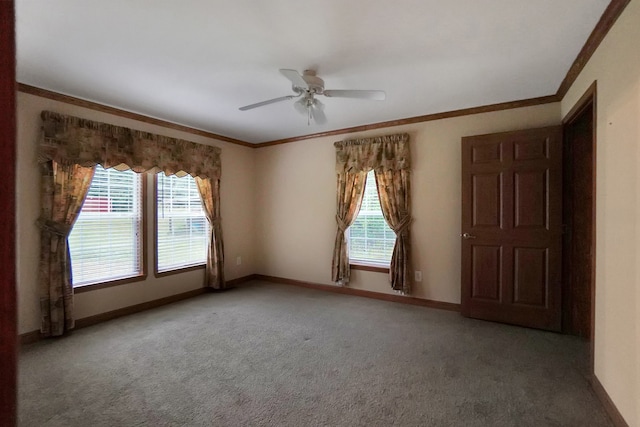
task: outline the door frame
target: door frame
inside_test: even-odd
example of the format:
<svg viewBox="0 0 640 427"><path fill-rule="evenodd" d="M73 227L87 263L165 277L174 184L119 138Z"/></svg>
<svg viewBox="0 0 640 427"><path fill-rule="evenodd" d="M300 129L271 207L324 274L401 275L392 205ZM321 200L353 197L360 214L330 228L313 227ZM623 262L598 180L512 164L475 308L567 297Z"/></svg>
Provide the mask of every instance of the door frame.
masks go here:
<svg viewBox="0 0 640 427"><path fill-rule="evenodd" d="M592 186L591 190L592 194L592 227L591 231L592 247L590 261L591 273L590 294L591 292L590 317L590 333L589 342L590 364L591 373L594 373L595 331L595 303L596 294L595 290L596 282L595 278L596 268L596 208L597 202L596 198L597 150L597 79L589 87L562 120L563 134L563 139L567 134L566 129L575 122L576 119L589 108L591 109L592 125ZM563 293L565 291L563 283ZM563 265L563 269L567 267Z"/></svg>
<svg viewBox="0 0 640 427"><path fill-rule="evenodd" d="M17 340L17 317L15 245L15 216L16 126L15 40L15 17L14 0L2 0L0 4L0 166L3 178L0 182L0 205L3 209L0 218L0 285L0 425L13 426L17 420L16 414Z"/></svg>

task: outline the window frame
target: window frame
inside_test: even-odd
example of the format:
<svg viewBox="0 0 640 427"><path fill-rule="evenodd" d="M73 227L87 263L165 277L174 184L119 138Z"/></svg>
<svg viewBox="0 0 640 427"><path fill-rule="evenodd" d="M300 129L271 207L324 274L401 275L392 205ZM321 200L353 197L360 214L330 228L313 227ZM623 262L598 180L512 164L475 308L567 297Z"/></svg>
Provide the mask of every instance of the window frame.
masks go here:
<svg viewBox="0 0 640 427"><path fill-rule="evenodd" d="M158 173L156 173L153 178L154 184L153 198L154 202L153 201L154 235L153 243L154 245L154 277L159 278L192 271L201 270L206 269L206 260L201 264L192 265L174 268L170 270L162 271L163 272L158 271L158 263L159 259L158 252ZM205 215L205 221L208 221ZM165 173L161 171L160 173Z"/></svg>
<svg viewBox="0 0 640 427"><path fill-rule="evenodd" d="M375 272L385 273L389 273L390 269L390 266L386 267L379 265L367 264L360 261L350 261L350 268L356 270L368 271Z"/></svg>
<svg viewBox="0 0 640 427"><path fill-rule="evenodd" d="M388 264L378 263L372 261L360 260L359 259L355 260L350 257L349 260L349 265L351 269L365 271L385 273L389 273L391 259ZM347 230L346 238L348 249L350 246L350 226ZM381 213L382 211L381 205L379 199L379 193L377 190L377 184L376 186L376 193L378 200L378 204L380 208ZM383 214L383 219L386 225L386 221ZM360 210L356 218L360 215ZM366 188L366 182L365 184L365 190Z"/></svg>
<svg viewBox="0 0 640 427"><path fill-rule="evenodd" d="M80 293L122 285L131 283L142 282L146 280L148 276L148 265L147 260L148 256L147 247L147 174L133 172L140 176L141 184L141 212L140 231L142 244L141 245L141 254L142 260L141 264L142 268L142 273L138 275L119 279L103 281L75 286L72 283L73 293Z"/></svg>

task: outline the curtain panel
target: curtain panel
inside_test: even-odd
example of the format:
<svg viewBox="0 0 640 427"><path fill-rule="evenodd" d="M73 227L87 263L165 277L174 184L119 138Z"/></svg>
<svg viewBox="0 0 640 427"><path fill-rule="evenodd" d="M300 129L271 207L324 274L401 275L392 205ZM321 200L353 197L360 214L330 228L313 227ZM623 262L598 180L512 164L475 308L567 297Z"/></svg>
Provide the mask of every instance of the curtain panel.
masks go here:
<svg viewBox="0 0 640 427"><path fill-rule="evenodd" d="M45 336L58 336L74 327L73 308L73 295L71 262L67 239L78 216L94 175L95 167L85 167L77 165L62 165L52 161L41 163L41 214L38 221L41 231L41 254L39 262L39 290L41 313L41 333Z"/></svg>
<svg viewBox="0 0 640 427"><path fill-rule="evenodd" d="M200 195L206 217L210 224L209 247L208 246L205 277L205 285L214 289L225 289L224 272L224 250L222 236L220 208L220 180L214 180L207 178L196 177L195 179Z"/></svg>
<svg viewBox="0 0 640 427"><path fill-rule="evenodd" d="M410 224L411 220L410 177L411 160L409 135L404 133L371 138L346 140L334 143L336 150L336 170L338 183L336 220L338 224L332 264L332 276L334 281L341 284L348 283L350 275L348 251L346 243L345 231L357 217L364 190L364 180L358 185L358 176L366 177L366 173L371 170L375 171L377 189L384 218L389 226L397 235L390 266L390 282L393 289L406 294L411 292L410 259Z"/></svg>
<svg viewBox="0 0 640 427"><path fill-rule="evenodd" d="M411 221L410 196L410 173L409 169L389 170L375 169L375 175L377 188L382 212L386 222L396 235L396 241L394 245L390 266L389 274L390 283L392 288L404 294L410 294L411 290L410 241L409 229Z"/></svg>
<svg viewBox="0 0 640 427"><path fill-rule="evenodd" d="M43 132L39 147L39 159L42 175L41 197L42 207L38 224L41 229L41 250L39 268L40 299L42 322L41 331L46 336L60 335L74 326L72 272L67 239L87 194L96 165L121 170L156 173L161 171L168 175L184 176L188 174L196 177L206 213L211 225L211 232L207 258L206 285L220 290L225 287L223 272L224 261L220 211L220 179L221 171L220 148L88 120L47 111L42 111Z"/></svg>
<svg viewBox="0 0 640 427"><path fill-rule="evenodd" d="M338 227L335 240L332 264L332 280L340 285L345 285L349 283L350 279L350 272L348 252L348 247L345 234L347 229L352 225L356 218L360 209L364 194L364 189L367 172L346 172L338 175L337 190L337 207L336 220Z"/></svg>

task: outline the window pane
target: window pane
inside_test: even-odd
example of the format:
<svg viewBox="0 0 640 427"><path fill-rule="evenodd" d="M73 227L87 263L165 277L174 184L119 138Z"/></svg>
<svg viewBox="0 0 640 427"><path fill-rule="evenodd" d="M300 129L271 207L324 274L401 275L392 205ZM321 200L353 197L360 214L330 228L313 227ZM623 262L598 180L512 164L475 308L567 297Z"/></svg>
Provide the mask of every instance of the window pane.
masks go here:
<svg viewBox="0 0 640 427"><path fill-rule="evenodd" d="M141 176L131 171L117 171L113 169L106 169L98 165L86 198L77 220L68 239L72 263L73 286L78 286L143 275L142 260L142 193Z"/></svg>
<svg viewBox="0 0 640 427"><path fill-rule="evenodd" d="M184 177L168 176L161 173L157 175L156 188L157 203L156 264L157 272L164 272L185 267L204 264L206 260L209 231L209 223L204 213L199 193L194 178L188 175Z"/></svg>
<svg viewBox="0 0 640 427"><path fill-rule="evenodd" d="M363 221L357 221L350 227L349 231L351 240L352 239L357 238L364 238L365 236L365 226Z"/></svg>
<svg viewBox="0 0 640 427"><path fill-rule="evenodd" d="M382 216L370 216L366 218L367 226L367 237L371 239L379 239L384 240L384 229L387 228L385 220Z"/></svg>
<svg viewBox="0 0 640 427"><path fill-rule="evenodd" d="M375 180L374 172L370 171L367 176L363 201L359 214L355 221L349 229L347 233L349 244L349 254L350 260L389 266L396 238L395 234L389 227L384 219L380 206Z"/></svg>

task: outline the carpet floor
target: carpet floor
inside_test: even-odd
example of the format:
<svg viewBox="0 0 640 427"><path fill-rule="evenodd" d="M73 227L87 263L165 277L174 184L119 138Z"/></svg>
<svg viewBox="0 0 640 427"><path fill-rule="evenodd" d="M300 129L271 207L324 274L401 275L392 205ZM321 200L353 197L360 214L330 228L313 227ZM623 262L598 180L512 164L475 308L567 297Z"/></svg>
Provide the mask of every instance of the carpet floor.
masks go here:
<svg viewBox="0 0 640 427"><path fill-rule="evenodd" d="M588 347L584 341L568 336L464 318L457 313L256 281L227 292L210 294L78 330L64 338L39 342L22 348L19 369L19 425L26 426L482 426L611 426L607 416L588 385Z"/></svg>

